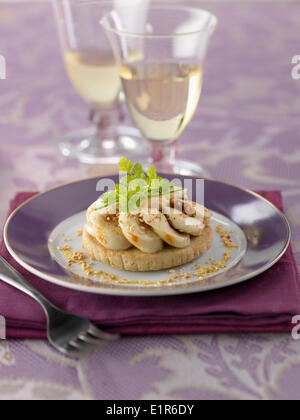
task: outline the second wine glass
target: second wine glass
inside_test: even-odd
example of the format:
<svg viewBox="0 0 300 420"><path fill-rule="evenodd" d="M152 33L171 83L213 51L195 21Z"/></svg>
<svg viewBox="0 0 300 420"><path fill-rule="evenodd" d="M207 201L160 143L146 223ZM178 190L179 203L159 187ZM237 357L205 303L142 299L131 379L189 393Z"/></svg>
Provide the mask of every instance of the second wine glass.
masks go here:
<svg viewBox="0 0 300 420"><path fill-rule="evenodd" d="M99 22L102 16L115 5L119 2L115 0L53 0L55 14L66 71L73 85L82 98L90 105L89 117L91 126L65 136L60 143L60 148L63 154L68 157L76 158L82 162L92 164L117 164L123 155L138 158L139 154L145 150L143 138L135 127L124 125L123 120L123 113L121 101L121 84L117 65L110 44L104 31Z"/></svg>

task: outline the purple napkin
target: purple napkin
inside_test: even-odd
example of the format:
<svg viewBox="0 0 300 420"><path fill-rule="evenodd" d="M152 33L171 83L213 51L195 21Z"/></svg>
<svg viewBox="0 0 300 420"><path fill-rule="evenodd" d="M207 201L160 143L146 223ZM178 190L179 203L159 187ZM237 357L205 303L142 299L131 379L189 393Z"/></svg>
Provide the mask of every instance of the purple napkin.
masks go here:
<svg viewBox="0 0 300 420"><path fill-rule="evenodd" d="M300 314L300 301L299 278L291 246L284 257L272 268L263 274L247 282L224 289L203 293L179 296L159 297L122 297L90 294L71 290L51 284L29 273L13 260L2 241L0 251L1 255L43 293L48 299L61 308L85 317L111 332L134 335L149 334L179 334L221 332L288 332L292 329L291 318L296 314ZM0 281L0 315L5 316L7 323L7 338L46 338L45 316L40 306L32 299ZM282 200L280 192L259 192L282 210ZM28 198L32 197L35 193L18 193L11 203L10 213Z"/></svg>

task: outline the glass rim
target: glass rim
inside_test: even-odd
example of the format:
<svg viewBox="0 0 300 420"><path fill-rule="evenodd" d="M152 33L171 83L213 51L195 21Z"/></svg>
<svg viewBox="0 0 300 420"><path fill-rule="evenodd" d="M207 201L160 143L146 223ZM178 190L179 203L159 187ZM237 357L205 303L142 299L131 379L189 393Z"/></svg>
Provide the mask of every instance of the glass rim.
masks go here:
<svg viewBox="0 0 300 420"><path fill-rule="evenodd" d="M214 29L218 23L218 18L214 14L209 11L205 9L193 7L176 5L176 7L172 7L171 2L170 5L150 7L148 8L142 7L139 9L148 10L166 10L171 9L175 10L205 12L209 14L212 19L212 23L208 25L205 29L201 29L188 32L176 33L157 34L139 33L115 29L105 24L105 19L110 16L114 9L107 13L100 19L100 23L105 30L119 35L123 35L142 38L170 38L181 37L190 35L194 35ZM125 7L122 9L130 9Z"/></svg>

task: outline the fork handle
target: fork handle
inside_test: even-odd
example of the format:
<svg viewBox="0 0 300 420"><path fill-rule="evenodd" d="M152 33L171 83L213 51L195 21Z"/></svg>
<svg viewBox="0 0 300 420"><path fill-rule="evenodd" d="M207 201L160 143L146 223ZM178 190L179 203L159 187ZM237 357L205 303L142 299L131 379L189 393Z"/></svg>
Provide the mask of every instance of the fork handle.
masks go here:
<svg viewBox="0 0 300 420"><path fill-rule="evenodd" d="M28 295L37 301L43 308L47 314L50 308L55 308L55 306L46 299L34 286L30 283L17 271L4 259L0 255L0 279L6 283L14 287Z"/></svg>

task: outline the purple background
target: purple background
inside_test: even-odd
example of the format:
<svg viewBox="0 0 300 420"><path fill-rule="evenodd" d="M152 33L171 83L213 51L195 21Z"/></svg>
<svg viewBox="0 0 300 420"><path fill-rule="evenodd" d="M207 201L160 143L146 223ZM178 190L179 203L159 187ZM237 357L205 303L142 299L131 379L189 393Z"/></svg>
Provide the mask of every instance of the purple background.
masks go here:
<svg viewBox="0 0 300 420"><path fill-rule="evenodd" d="M300 35L299 22L300 6L299 2L237 2L221 1L201 4L218 14L220 24L212 41L207 62L203 96L195 118L178 143L180 156L204 163L214 177L254 189L282 189L286 211L293 230L293 244L299 269L300 261L300 150L299 146L300 124L300 82L291 78L291 58L300 53L299 39ZM0 344L0 398L62 398L69 399L88 398L171 398L270 399L300 398L300 343L287 335L211 335L126 338L117 343L105 344L82 360L74 361L57 354L43 341L11 341ZM88 167L61 158L57 153L56 140L68 130L86 125L87 108L72 88L65 75L59 52L51 9L47 2L23 2L19 4L0 3L0 53L7 59L7 81L0 80L0 200L0 222L2 227L9 201L17 190L41 190L75 178L103 174L97 167Z"/></svg>

